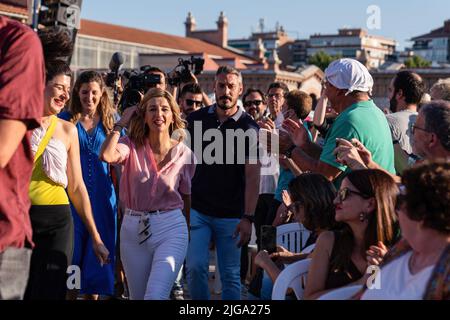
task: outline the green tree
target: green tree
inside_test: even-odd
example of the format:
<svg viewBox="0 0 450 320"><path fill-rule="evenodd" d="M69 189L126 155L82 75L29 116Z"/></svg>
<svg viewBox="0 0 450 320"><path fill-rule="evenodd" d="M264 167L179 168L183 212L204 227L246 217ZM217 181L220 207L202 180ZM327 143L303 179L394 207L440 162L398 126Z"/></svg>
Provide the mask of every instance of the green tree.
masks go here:
<svg viewBox="0 0 450 320"><path fill-rule="evenodd" d="M415 55L405 60L405 64L407 68L420 68L429 67L431 66L431 62L425 59L420 56Z"/></svg>
<svg viewBox="0 0 450 320"><path fill-rule="evenodd" d="M338 55L332 56L328 54L323 51L319 51L309 58L308 61L309 64L315 65L321 69L323 71L325 70L332 61L342 58L342 56Z"/></svg>

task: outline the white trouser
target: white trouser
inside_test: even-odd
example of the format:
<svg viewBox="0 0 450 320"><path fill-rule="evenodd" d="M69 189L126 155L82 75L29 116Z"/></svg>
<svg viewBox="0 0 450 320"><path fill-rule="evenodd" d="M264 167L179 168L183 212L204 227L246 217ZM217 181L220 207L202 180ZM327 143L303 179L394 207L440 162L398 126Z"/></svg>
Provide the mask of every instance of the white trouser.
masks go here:
<svg viewBox="0 0 450 320"><path fill-rule="evenodd" d="M173 284L184 261L187 252L188 242L188 233L186 221L180 209L152 214L147 214L127 209L122 224L120 234L120 245L121 257L130 292L130 300L168 300ZM142 226L145 219L149 224L147 236L139 235L142 230Z"/></svg>

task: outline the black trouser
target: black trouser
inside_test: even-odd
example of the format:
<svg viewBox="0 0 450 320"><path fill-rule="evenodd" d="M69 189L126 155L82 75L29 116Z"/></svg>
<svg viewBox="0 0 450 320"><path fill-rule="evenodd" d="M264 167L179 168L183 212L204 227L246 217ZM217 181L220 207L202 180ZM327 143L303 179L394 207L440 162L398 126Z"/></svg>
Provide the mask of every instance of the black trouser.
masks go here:
<svg viewBox="0 0 450 320"><path fill-rule="evenodd" d="M282 203L282 202L279 201L275 199L273 199L271 206L268 213L267 218L265 222L266 225L272 225L273 222L276 216L278 209Z"/></svg>
<svg viewBox="0 0 450 320"><path fill-rule="evenodd" d="M73 222L70 207L69 205L56 205L52 206L32 206L30 210L30 215L33 232L33 241L35 245L32 252L29 279L24 299L29 300L64 300L66 297L67 286L66 282L67 278L67 268L71 262L73 251L73 243L74 239Z"/></svg>
<svg viewBox="0 0 450 320"><path fill-rule="evenodd" d="M270 209L272 205L274 198L274 194L260 194L257 203L255 213L255 222L254 222L256 234L256 243L258 247L258 252L260 247L260 242L261 226L267 224L267 220L270 213Z"/></svg>
<svg viewBox="0 0 450 320"><path fill-rule="evenodd" d="M260 244L260 240L261 226L266 224L266 220L268 216L270 209L272 205L274 194L260 194L257 203L255 211L255 218L254 223L256 234L256 243L259 251ZM249 265L248 264L248 245L244 245L241 250L241 279L244 281L247 274Z"/></svg>

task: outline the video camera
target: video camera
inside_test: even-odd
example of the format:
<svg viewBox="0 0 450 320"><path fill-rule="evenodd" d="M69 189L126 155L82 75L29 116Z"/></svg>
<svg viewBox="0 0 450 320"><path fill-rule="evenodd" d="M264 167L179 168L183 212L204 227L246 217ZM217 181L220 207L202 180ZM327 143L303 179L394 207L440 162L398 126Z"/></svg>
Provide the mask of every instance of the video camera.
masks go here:
<svg viewBox="0 0 450 320"><path fill-rule="evenodd" d="M129 107L139 104L146 92L151 88L161 83L161 75L149 72L152 67L153 66L147 65L140 68L140 71L124 72L123 75L128 81L123 93L119 106L122 112ZM168 75L168 83L172 86L178 86L183 83L186 83L192 80L191 71L195 75L200 74L203 70L205 60L201 58L195 58L191 56L190 60L178 59L178 64ZM110 76L112 80L114 76Z"/></svg>
<svg viewBox="0 0 450 320"><path fill-rule="evenodd" d="M183 83L187 83L192 79L191 74L191 70L195 76L196 75L200 74L203 70L205 60L201 58L195 58L192 55L189 60L185 60L181 58L178 59L178 64L171 73L169 73L168 83L173 86L177 86Z"/></svg>
<svg viewBox="0 0 450 320"><path fill-rule="evenodd" d="M132 106L139 104L145 94L150 88L155 86L161 83L161 75L155 74L147 73L151 66L144 66L140 68L140 72L135 70L130 72L126 71L122 74L128 80L121 99L120 103L119 103L121 111L122 111Z"/></svg>

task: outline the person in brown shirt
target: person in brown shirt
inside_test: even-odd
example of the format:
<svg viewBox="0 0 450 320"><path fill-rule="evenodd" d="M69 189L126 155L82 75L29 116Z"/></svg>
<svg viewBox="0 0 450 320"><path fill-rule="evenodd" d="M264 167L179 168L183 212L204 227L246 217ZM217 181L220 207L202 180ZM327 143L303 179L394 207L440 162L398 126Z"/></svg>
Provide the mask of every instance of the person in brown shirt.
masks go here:
<svg viewBox="0 0 450 320"><path fill-rule="evenodd" d="M32 231L29 216L30 201L28 195L28 191L33 164L33 158L30 146L30 138L31 130L39 126L39 121L43 113L43 98L45 73L43 53L41 43L36 34L28 27L16 21L0 16L0 182L0 300L22 299L28 278L32 241Z"/></svg>

